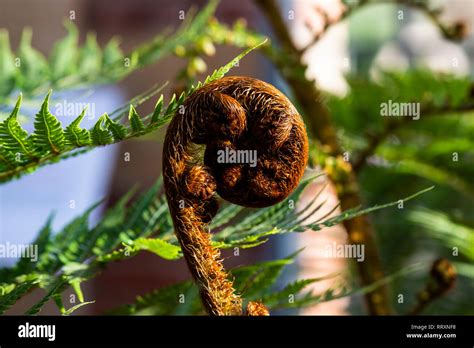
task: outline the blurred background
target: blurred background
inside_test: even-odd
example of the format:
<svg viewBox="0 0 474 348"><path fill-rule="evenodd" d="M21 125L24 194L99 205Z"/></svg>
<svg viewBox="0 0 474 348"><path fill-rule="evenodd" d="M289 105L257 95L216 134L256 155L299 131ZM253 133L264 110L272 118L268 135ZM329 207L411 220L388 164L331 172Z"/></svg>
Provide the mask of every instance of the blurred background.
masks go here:
<svg viewBox="0 0 474 348"><path fill-rule="evenodd" d="M351 92L350 76L377 80L385 70L405 71L421 66L433 71L471 77L474 73L474 0L435 1L444 9L441 18L446 21L463 23L467 34L462 41L454 42L443 37L439 30L427 16L413 8L380 2L366 7L330 28L316 43L311 43L328 21L337 21L346 6L339 0L286 0L277 2L295 46L300 49L307 48L302 59L308 66L305 77L315 80L331 110L334 99L347 97ZM161 154L164 131L152 135L101 148L55 165L41 168L38 172L0 186L0 242L30 243L50 215L54 211L54 229L59 229L102 197L106 198L106 204L93 213L92 223L97 222L105 209L136 185L143 191L155 182L161 171ZM176 28L181 24L180 11L188 11L191 6L203 7L206 1L138 0L63 0L0 0L0 27L8 30L13 49L18 45L24 26L33 29L33 46L46 55L51 51L53 43L65 34L63 19L72 19L79 29L81 43L88 31L94 31L101 46L114 36L119 36L122 50L126 52L168 28ZM183 260L171 263L148 253L142 253L132 259L109 265L101 275L86 283L82 288L88 297L96 300L95 304L84 307L78 314L100 314L121 304L132 302L137 295L190 277ZM238 257L224 253L227 268L285 256L304 246L297 263L286 271L284 279L311 278L352 269L347 260L321 257L321 252L327 244L348 242L343 226L337 225L316 233L294 234L276 237L261 247L243 250ZM449 248L421 232L423 228L411 222L396 209L375 212L372 217L377 233L382 261L387 271L394 272L413 260L430 262L436 257L450 255ZM186 66L186 62L175 56L169 56L130 75L118 83L98 87L86 96L71 91L57 96L57 100L87 99L95 108L82 126L92 126L103 112L109 112L156 84L170 81L164 92L168 96L183 88L183 82L176 78ZM361 191L367 206L399 199L433 183L429 178L407 173L392 173L377 165L372 165L360 172ZM464 196L449 185L441 185L435 194L420 198L419 206L452 214L469 227L474 226L472 195ZM252 0L221 1L215 15L220 21L230 24L243 17L249 27L273 39L274 34L266 18ZM461 277L456 289L449 294L449 299L430 308L432 314L474 314L472 306L473 278ZM274 66L260 54L250 54L230 74L251 76L270 82L285 92L288 87ZM362 312L362 300L348 297L301 309L300 314L349 314ZM336 188L324 178L311 186L304 198L309 203L323 186L324 193L315 204L326 201L327 210L318 212L322 216L338 203ZM395 284L392 296L395 304L398 294L415 297L415 292L424 285L424 273ZM224 64L241 52L240 48L219 45L216 54L205 59L210 71ZM34 293L22 301L11 313L22 313L42 295ZM338 280L332 279L315 285L315 291L323 290ZM347 117L342 110L335 118L342 130ZM58 314L54 304L49 304L40 314ZM0 266L11 266L16 260L0 258ZM56 115L66 125L74 115ZM149 113L154 104L147 102L139 108ZM388 141L398 145L402 140L395 135ZM432 145L413 142L414 149ZM473 186L472 176L466 174L469 187ZM472 151L467 159L472 172ZM357 127L365 129L361 119ZM344 140L346 134L342 131L338 134ZM471 300L470 309L463 305ZM374 163L381 159L373 156Z"/></svg>

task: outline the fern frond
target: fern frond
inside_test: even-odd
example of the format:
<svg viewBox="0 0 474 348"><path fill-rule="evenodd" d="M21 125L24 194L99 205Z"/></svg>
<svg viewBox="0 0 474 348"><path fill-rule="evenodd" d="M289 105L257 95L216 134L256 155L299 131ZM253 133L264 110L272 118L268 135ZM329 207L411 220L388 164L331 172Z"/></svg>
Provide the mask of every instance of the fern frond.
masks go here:
<svg viewBox="0 0 474 348"><path fill-rule="evenodd" d="M135 255L141 251L151 252L165 259L172 260L180 258L182 254L173 231L173 227L164 195L159 193L162 183L160 179L127 209L127 204L133 191L124 196L113 208L107 211L101 222L91 229L88 222L90 214L100 202L69 223L53 237L50 228L50 218L37 239L41 251L38 257L38 262L26 267L21 261L16 267L0 272L2 280L9 288L9 293L23 281L30 279L37 280L35 284L49 291L47 295L28 312L36 313L46 301L55 297L69 285L73 287L81 298L80 284L96 275L106 263L121 260ZM222 210L214 220L221 224L222 231L214 235L214 244L220 248L235 247L251 247L264 243L267 237L274 234L293 233L305 229L319 230L325 226L351 218L365 212L388 207L399 202L382 205L366 209L355 209L317 223L305 225L301 219L309 211L304 207L299 212L288 208L288 202L285 201L276 206L258 210L246 208L238 213L247 215L243 220L249 225L242 231L236 231L231 222L238 211L229 207ZM254 265L239 271L235 271L236 285L238 289L255 299L264 296L264 289L269 289L275 282L284 266L292 262L294 254L285 259ZM314 177L305 180L289 199L296 201ZM288 225L289 220L298 221L299 226ZM233 235L227 234L226 229L233 231ZM406 199L414 198L416 194Z"/></svg>
<svg viewBox="0 0 474 348"><path fill-rule="evenodd" d="M450 250L455 247L460 251L458 252L469 260L474 262L474 228L455 222L446 214L441 212L424 209L425 210L416 210L408 213L408 220L422 227L422 231L427 234L432 238L440 242Z"/></svg>
<svg viewBox="0 0 474 348"><path fill-rule="evenodd" d="M17 52L13 53L10 47L8 32L4 30L0 31L0 100L6 99L16 88L22 90L27 97L35 96L46 91L51 88L70 89L86 88L95 85L114 82L122 79L137 70L155 62L175 52L177 47L192 48L195 43L208 35L205 29L209 23L216 8L217 0L211 0L197 15L192 11L187 12L186 19L177 31L171 34L160 34L149 43L144 44L129 52L123 53L119 46L119 41L115 38L109 41L103 49L98 45L94 34L88 33L85 43L82 47L78 44L79 33L77 28L72 21L65 21L64 25L67 32L66 36L55 43L48 60L40 52L31 47L31 29L26 29L23 34L21 43ZM15 65L15 57L19 58L19 70Z"/></svg>
<svg viewBox="0 0 474 348"><path fill-rule="evenodd" d="M0 314L2 314L11 307L23 296L28 292L36 285L36 281L26 281L14 287L13 290L6 294L7 295L0 296Z"/></svg>
<svg viewBox="0 0 474 348"><path fill-rule="evenodd" d="M126 127L119 122L124 115L122 107L111 113L118 116L111 117L106 113L102 115L89 132L78 127L84 116L85 110L64 130L56 117L49 112L48 107L51 91L46 97L40 110L35 119L35 131L31 137L21 127L16 119L20 107L21 97L9 118L0 124L0 183L5 182L26 173L31 172L43 165L84 153L96 147L115 143L123 140L148 134L163 126L170 121L176 111L188 95L195 91L195 86L180 94L179 97L173 96L166 106L161 95L158 100L154 112L144 117L140 116L134 107L144 102L162 88L155 88L144 96L135 97L128 106L130 127ZM206 79L206 84L219 78L233 67L236 61L242 58L252 50L248 49ZM19 153L21 158L13 163L12 159L17 157Z"/></svg>
<svg viewBox="0 0 474 348"><path fill-rule="evenodd" d="M34 125L35 130L32 136L33 143L35 147L35 150L38 154L51 152L58 155L65 147L65 138L61 123L57 118L50 113L49 108L49 102L52 91L50 90L43 103L40 110L36 115Z"/></svg>

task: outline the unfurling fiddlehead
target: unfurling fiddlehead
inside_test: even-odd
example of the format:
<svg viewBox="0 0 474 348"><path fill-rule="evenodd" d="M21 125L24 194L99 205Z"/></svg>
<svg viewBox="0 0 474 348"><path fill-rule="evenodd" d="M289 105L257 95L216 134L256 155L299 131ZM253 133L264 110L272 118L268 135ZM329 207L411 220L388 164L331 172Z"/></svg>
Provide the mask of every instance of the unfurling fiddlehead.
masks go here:
<svg viewBox="0 0 474 348"><path fill-rule="evenodd" d="M242 299L236 294L232 283L224 269L218 250L212 246L208 225L217 212L218 206L215 194L233 203L248 207L266 207L282 201L296 188L305 169L308 155L308 142L304 124L296 109L284 95L270 84L249 77L226 77L202 87L189 96L183 104L184 112L177 112L170 124L165 138L163 158L163 171L166 194L177 237L186 260L194 278L199 285L202 299L207 312L211 315L242 315ZM247 315L268 315L268 311L262 303L250 302L247 307ZM199 145L206 145L203 162Z"/></svg>

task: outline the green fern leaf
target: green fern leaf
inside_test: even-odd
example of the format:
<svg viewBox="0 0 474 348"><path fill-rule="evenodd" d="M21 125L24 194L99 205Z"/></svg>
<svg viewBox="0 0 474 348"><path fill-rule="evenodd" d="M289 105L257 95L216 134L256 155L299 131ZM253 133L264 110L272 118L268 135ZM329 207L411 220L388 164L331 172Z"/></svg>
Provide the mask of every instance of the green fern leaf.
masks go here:
<svg viewBox="0 0 474 348"><path fill-rule="evenodd" d="M128 116L131 128L133 133L137 133L143 130L145 127L140 117L137 112L133 106L134 105L130 105L129 114Z"/></svg>
<svg viewBox="0 0 474 348"><path fill-rule="evenodd" d="M6 294L7 295L0 296L0 314L2 314L8 309L12 306L23 296L35 286L37 282L33 281L27 281L15 286L13 290Z"/></svg>
<svg viewBox="0 0 474 348"><path fill-rule="evenodd" d="M0 160L0 182L6 182L14 178L33 171L46 164L59 161L70 157L79 155L91 150L97 146L105 145L113 143L123 136L123 131L119 125L113 129L114 134L110 128L111 123L106 121L107 116L102 115L94 126L90 132L91 143L87 146L78 151L74 151L78 146L69 146L78 140L70 133L71 129L80 132L72 125L66 137L60 126L55 128L55 137L46 140L52 140L53 149L56 148L59 152L51 151L51 142L46 149L31 147L31 156L28 152L26 156L36 160L32 163L22 163L25 161L21 157L13 167L9 160L12 156L4 156ZM151 132L168 123L176 110L184 100L192 91L192 89L181 94L178 98L174 95L167 107L165 113L161 112L160 117L156 123L152 123L145 127L142 120L138 115L133 105L129 111L132 132L127 131L127 134L124 139L140 136ZM152 95L156 94L157 88L137 99L136 105L139 105ZM117 123L123 115L123 109L122 107L112 113L117 116L112 118ZM82 130L83 141L79 143L80 145L88 143L86 133ZM220 75L215 73L205 80L211 82ZM31 136L24 141L25 144L31 143ZM57 121L52 115L50 121L56 123ZM53 141L58 140L57 136L64 141L56 143ZM7 150L9 149L2 144L0 139L0 146ZM229 67L223 70L224 72L231 68L233 64L228 65ZM44 136L46 136L46 129L43 129ZM241 58L248 50L238 57ZM164 107L160 102L157 106ZM67 150L62 148L68 146ZM38 152L34 150L47 152ZM24 153L20 151L20 155Z"/></svg>
<svg viewBox="0 0 474 348"><path fill-rule="evenodd" d="M102 66L104 71L105 70L112 68L111 67L116 65L116 63L121 62L124 56L124 55L119 46L119 42L117 38L112 38L106 45L103 51Z"/></svg>
<svg viewBox="0 0 474 348"><path fill-rule="evenodd" d="M81 75L86 76L90 79L93 80L95 76L99 73L101 69L102 59L102 53L100 48L97 42L96 37L94 33L88 33L84 47L81 50L79 61L79 71Z"/></svg>
<svg viewBox="0 0 474 348"><path fill-rule="evenodd" d="M45 224L32 244L37 246L37 256L38 260L42 259L47 251L47 249L51 242L51 241L53 214L51 214L48 218ZM22 274L26 274L34 271L37 265L37 264L28 258L21 258L19 262L15 265L14 270L14 274L18 276Z"/></svg>
<svg viewBox="0 0 474 348"><path fill-rule="evenodd" d="M177 94L173 94L171 99L165 112L165 115L174 113L175 109L177 108L176 95Z"/></svg>
<svg viewBox="0 0 474 348"><path fill-rule="evenodd" d="M25 28L23 31L20 44L18 54L21 63L20 68L20 73L18 77L18 83L22 90L26 92L31 92L48 77L49 71L48 63L42 54L31 46L32 32L31 28Z"/></svg>
<svg viewBox="0 0 474 348"><path fill-rule="evenodd" d="M150 124L153 124L158 122L160 117L163 106L163 95L161 95L156 104L155 107L151 120Z"/></svg>
<svg viewBox="0 0 474 348"><path fill-rule="evenodd" d="M239 63L239 61L249 53L254 50L263 45L269 40L266 39L254 47L251 47L247 49L232 60L228 63L220 68L214 71L213 74L207 77L204 84L206 84L219 79L223 77L235 66Z"/></svg>
<svg viewBox="0 0 474 348"><path fill-rule="evenodd" d="M111 133L107 127L107 120L108 116L105 112L98 120L94 126L90 133L93 144L98 145L104 145L109 144L113 142L113 137Z"/></svg>
<svg viewBox="0 0 474 348"><path fill-rule="evenodd" d="M288 303L289 296L293 295L294 296L299 293L305 288L310 285L316 282L325 280L334 277L334 274L326 277L305 279L298 280L288 284L281 290L266 294L261 297L262 302L271 309L277 309L283 307Z"/></svg>
<svg viewBox="0 0 474 348"><path fill-rule="evenodd" d="M2 147L0 147L0 165L1 171L8 170L14 170L17 164L17 162L13 153L7 151Z"/></svg>
<svg viewBox="0 0 474 348"><path fill-rule="evenodd" d="M14 88L15 77L15 73L16 67L15 67L13 54L10 47L9 37L7 31L2 29L0 32L0 101L3 95L4 96L8 95Z"/></svg>
<svg viewBox="0 0 474 348"><path fill-rule="evenodd" d="M79 126L84 117L87 110L87 106L77 118L66 127L65 132L66 145L73 147L79 147L86 146L91 144L91 139L89 131L86 129L80 128Z"/></svg>
<svg viewBox="0 0 474 348"><path fill-rule="evenodd" d="M121 124L113 120L106 114L106 123L108 128L111 132L113 135L115 141L118 141L126 138L127 134L127 128Z"/></svg>
<svg viewBox="0 0 474 348"><path fill-rule="evenodd" d="M25 315L35 315L39 313L44 305L57 293L64 287L65 283L61 280L57 280L51 287L51 288L48 292L41 300L36 303L25 312Z"/></svg>
<svg viewBox="0 0 474 348"><path fill-rule="evenodd" d="M67 310L65 310L62 314L62 315L67 316L71 315L74 312L80 308L90 304L94 304L95 303L95 299L94 301L90 301L82 302L76 305L75 305Z"/></svg>
<svg viewBox="0 0 474 348"><path fill-rule="evenodd" d="M45 99L38 114L36 114L34 124L35 130L32 136L33 142L38 153L48 152L59 153L65 148L65 138L61 123L57 118L50 113L49 108L49 102L52 91L50 90Z"/></svg>
<svg viewBox="0 0 474 348"><path fill-rule="evenodd" d="M53 84L57 84L59 80L73 73L76 66L78 55L78 51L77 47L79 34L76 26L70 21L66 21L64 24L67 30L67 35L55 45L52 51L50 59L50 66L52 75L51 77Z"/></svg>
<svg viewBox="0 0 474 348"><path fill-rule="evenodd" d="M177 259L181 257L181 248L178 246L157 238L156 239L144 238L137 238L133 243L133 248L140 250L146 250L152 252L161 257L167 260L173 260Z"/></svg>
<svg viewBox="0 0 474 348"><path fill-rule="evenodd" d="M245 298L256 299L262 297L276 281L279 277L285 266L293 263L296 254L293 254L285 258L279 260L267 261L248 266L235 269L231 271L232 275L235 279L234 285L236 289L245 294Z"/></svg>
<svg viewBox="0 0 474 348"><path fill-rule="evenodd" d="M189 281L179 283L161 288L141 296L137 296L135 303L121 306L107 313L110 315L175 315L180 313L180 307L183 307L183 304L179 302L179 294L185 294L187 311L183 314L198 314L203 312L203 308L199 300L199 294L195 285Z"/></svg>
<svg viewBox="0 0 474 348"><path fill-rule="evenodd" d="M25 155L29 158L35 158L33 143L29 137L27 132L21 127L17 119L18 113L21 105L22 97L20 93L15 107L9 117L0 124L0 143L3 150L9 152L14 156L17 154ZM6 159L11 161L11 157Z"/></svg>

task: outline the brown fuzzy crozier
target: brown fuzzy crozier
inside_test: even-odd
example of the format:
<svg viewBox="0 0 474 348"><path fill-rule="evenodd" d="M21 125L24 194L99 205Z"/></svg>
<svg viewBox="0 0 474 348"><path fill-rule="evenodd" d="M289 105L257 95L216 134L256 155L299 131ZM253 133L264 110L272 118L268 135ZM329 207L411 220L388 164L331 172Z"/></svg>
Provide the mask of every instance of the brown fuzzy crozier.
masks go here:
<svg viewBox="0 0 474 348"><path fill-rule="evenodd" d="M308 141L303 120L291 102L278 90L270 84L248 77L226 77L206 85L192 93L184 102L184 112L177 112L169 125L164 143L163 164L164 183L170 212L173 219L176 234L192 275L198 284L206 311L211 315L242 315L242 299L235 291L232 283L224 269L219 250L212 246L209 224L219 209L215 193L233 203L248 207L266 207L282 201L296 188L305 170L308 154ZM236 150L256 151L256 164L242 163L218 163L218 150ZM247 307L247 315L269 315L262 303L250 302ZM199 151L201 144L206 146L203 161Z"/></svg>

